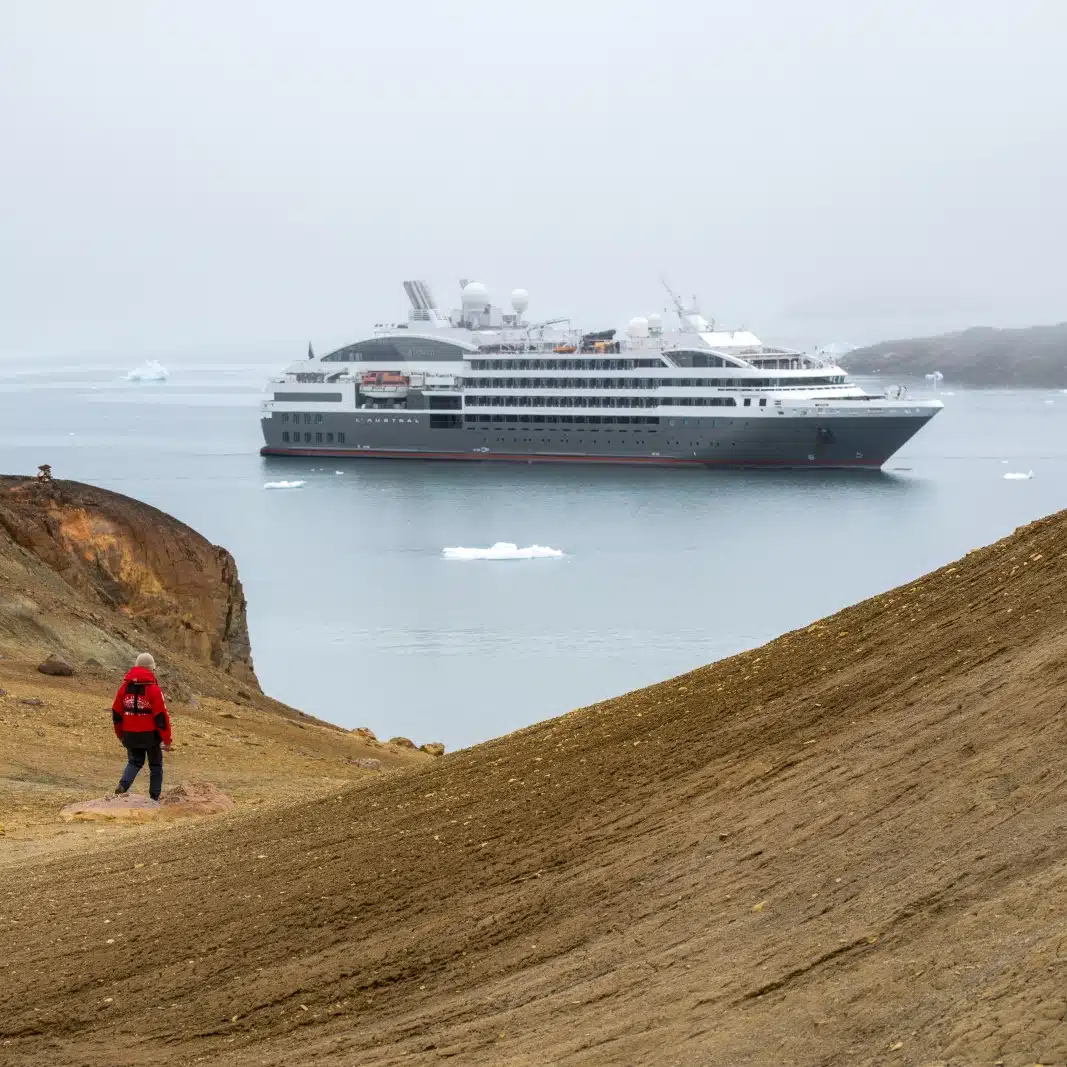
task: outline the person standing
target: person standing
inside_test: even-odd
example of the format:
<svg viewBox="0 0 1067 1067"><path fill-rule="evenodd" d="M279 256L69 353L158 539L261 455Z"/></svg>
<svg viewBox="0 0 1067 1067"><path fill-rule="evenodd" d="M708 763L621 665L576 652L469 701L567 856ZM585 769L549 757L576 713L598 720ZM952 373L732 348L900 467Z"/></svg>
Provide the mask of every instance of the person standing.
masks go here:
<svg viewBox="0 0 1067 1067"><path fill-rule="evenodd" d="M113 725L117 737L127 749L128 761L115 792L116 795L126 794L147 759L150 771L149 792L151 799L158 801L162 790L163 772L163 752L170 751L172 740L171 722L164 698L154 673L155 661L150 653L142 653L136 657L135 665L126 675L116 695L112 708Z"/></svg>

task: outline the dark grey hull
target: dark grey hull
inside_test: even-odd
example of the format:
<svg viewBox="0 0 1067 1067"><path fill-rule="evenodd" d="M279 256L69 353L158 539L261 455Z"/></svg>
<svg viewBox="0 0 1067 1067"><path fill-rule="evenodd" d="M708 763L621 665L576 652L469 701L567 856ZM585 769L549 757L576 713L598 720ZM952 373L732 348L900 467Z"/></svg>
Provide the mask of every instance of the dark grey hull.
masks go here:
<svg viewBox="0 0 1067 1067"><path fill-rule="evenodd" d="M456 413L457 426L440 425L448 420L435 413L397 409L311 415L312 423L284 424L277 413L261 420L265 440L262 455L542 462L569 462L783 468L879 468L936 413L839 415L829 418L797 417L772 413L750 418L660 418L659 425L554 425L530 422L499 423L463 422L464 415Z"/></svg>

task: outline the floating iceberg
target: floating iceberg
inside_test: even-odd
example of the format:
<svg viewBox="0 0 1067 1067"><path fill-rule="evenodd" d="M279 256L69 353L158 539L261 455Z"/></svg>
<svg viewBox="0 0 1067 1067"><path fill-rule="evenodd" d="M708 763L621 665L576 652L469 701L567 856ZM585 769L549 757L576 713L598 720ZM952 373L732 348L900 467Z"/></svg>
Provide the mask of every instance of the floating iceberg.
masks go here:
<svg viewBox="0 0 1067 1067"><path fill-rule="evenodd" d="M299 488L305 485L305 480L300 480L286 481L282 481L268 482L264 484L264 489L292 489Z"/></svg>
<svg viewBox="0 0 1067 1067"><path fill-rule="evenodd" d="M560 550L549 547L534 545L520 548L514 543L499 542L488 548L446 547L442 551L443 558L455 560L507 560L541 558L560 558L565 554Z"/></svg>
<svg viewBox="0 0 1067 1067"><path fill-rule="evenodd" d="M1025 473L1017 472L1008 472L1003 475L1004 480L1027 480L1032 479L1034 475L1032 470Z"/></svg>
<svg viewBox="0 0 1067 1067"><path fill-rule="evenodd" d="M156 360L150 360L141 366L133 369L125 376L125 380L133 382L156 381L164 381L168 379L169 373L166 368Z"/></svg>

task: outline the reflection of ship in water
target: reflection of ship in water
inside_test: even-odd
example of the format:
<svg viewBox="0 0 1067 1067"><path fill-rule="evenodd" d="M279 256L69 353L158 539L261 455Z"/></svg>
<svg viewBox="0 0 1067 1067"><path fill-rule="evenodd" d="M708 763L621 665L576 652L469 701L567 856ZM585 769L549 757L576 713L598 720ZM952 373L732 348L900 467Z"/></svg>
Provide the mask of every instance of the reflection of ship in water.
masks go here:
<svg viewBox="0 0 1067 1067"><path fill-rule="evenodd" d="M263 411L264 454L536 461L791 467L878 467L942 408L939 400L870 394L848 380L842 368L822 356L766 345L748 330L722 330L672 294L679 326L668 331L659 313L632 319L625 330L573 331L566 319L527 322L528 295L522 289L512 292L510 313L492 304L483 284L462 282L461 307L447 313L437 308L426 282L404 282L412 307L406 323L377 326L374 335L317 358L295 362L276 380Z"/></svg>

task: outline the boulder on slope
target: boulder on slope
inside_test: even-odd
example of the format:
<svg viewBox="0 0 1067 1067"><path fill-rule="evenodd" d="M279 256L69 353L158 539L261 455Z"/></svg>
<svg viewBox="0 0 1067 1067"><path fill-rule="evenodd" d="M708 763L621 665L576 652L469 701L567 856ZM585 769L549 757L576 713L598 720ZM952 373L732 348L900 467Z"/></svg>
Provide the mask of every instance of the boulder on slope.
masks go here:
<svg viewBox="0 0 1067 1067"><path fill-rule="evenodd" d="M65 660L53 652L37 667L38 672L46 675L64 677L71 677L75 673L73 667Z"/></svg>

